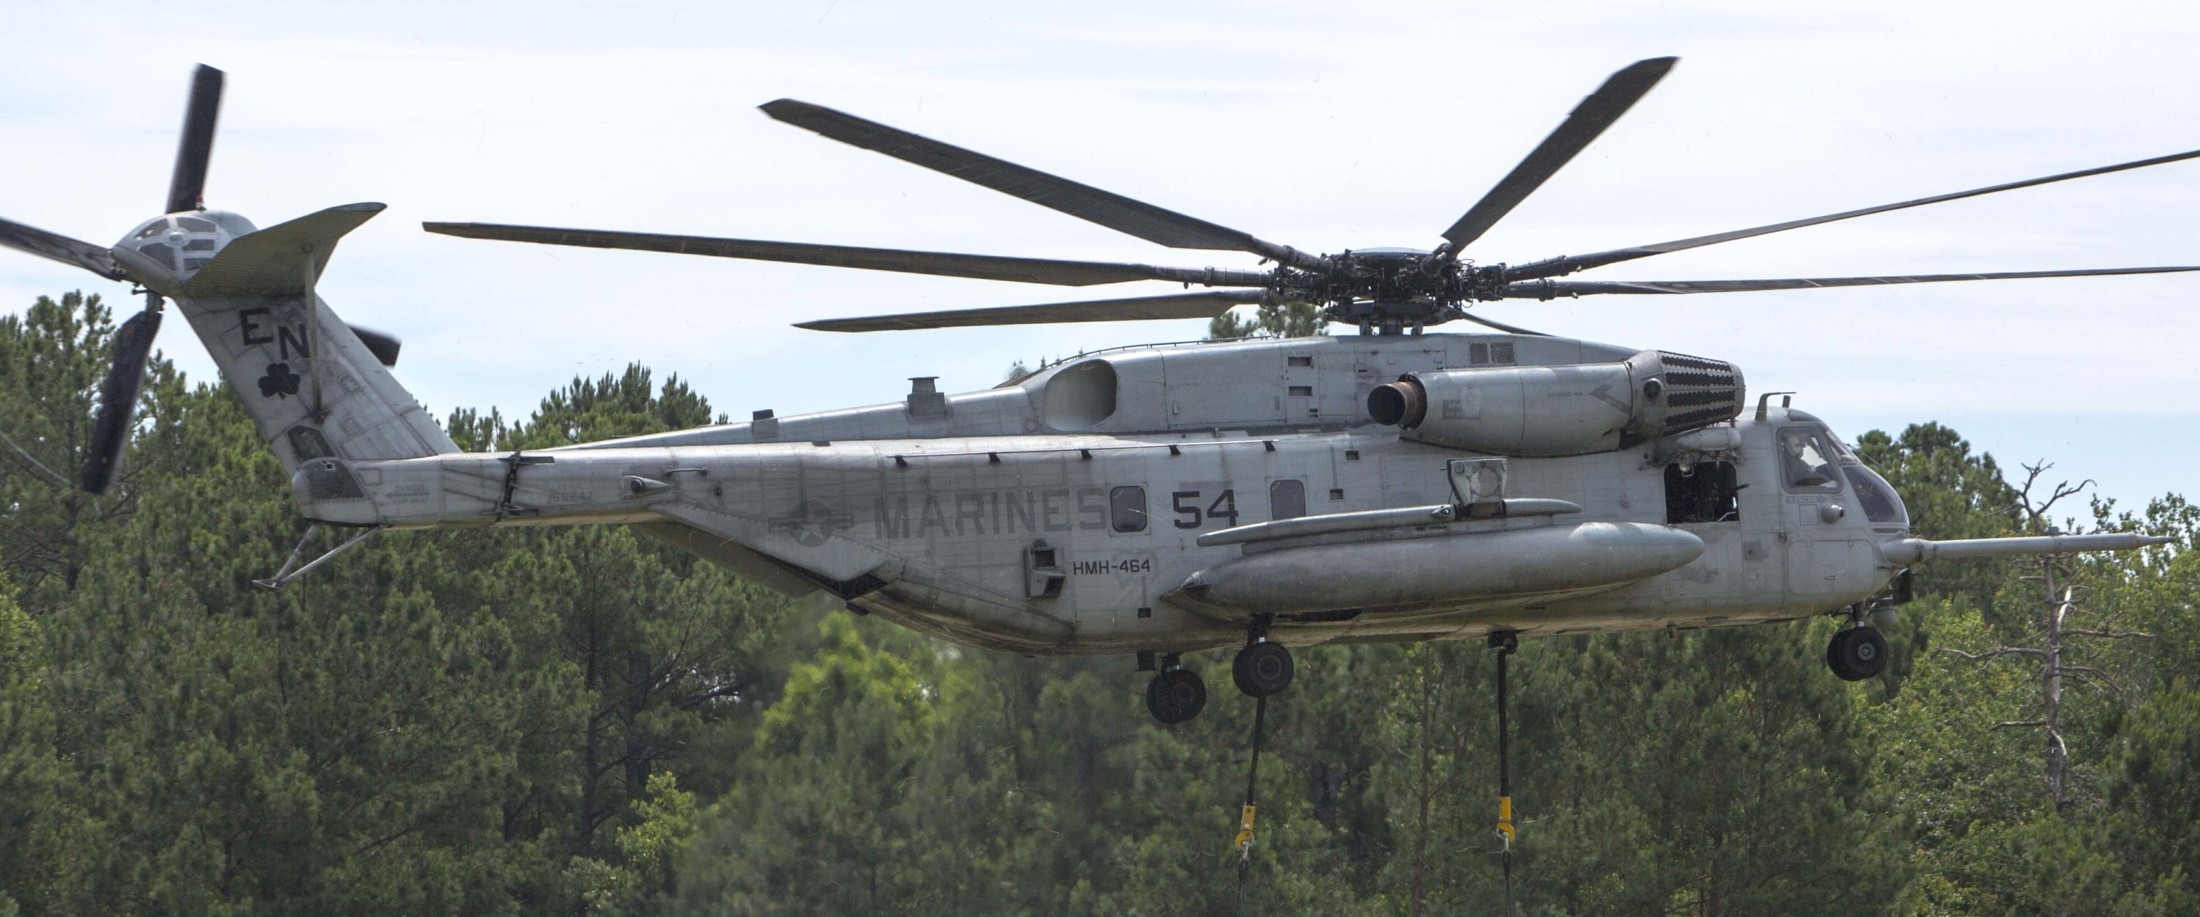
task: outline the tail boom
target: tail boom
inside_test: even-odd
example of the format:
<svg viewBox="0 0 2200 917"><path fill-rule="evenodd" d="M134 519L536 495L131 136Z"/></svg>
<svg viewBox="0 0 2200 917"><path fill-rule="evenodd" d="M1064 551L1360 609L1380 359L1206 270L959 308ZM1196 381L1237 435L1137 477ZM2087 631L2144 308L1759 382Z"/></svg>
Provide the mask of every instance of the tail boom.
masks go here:
<svg viewBox="0 0 2200 917"><path fill-rule="evenodd" d="M157 286L172 296L285 469L297 474L308 462L332 458L348 461L400 459L458 452L455 443L397 381L370 348L314 291L338 240L384 208L372 203L337 206L259 231L232 213L175 214L147 226L115 249L140 273L158 277Z"/></svg>

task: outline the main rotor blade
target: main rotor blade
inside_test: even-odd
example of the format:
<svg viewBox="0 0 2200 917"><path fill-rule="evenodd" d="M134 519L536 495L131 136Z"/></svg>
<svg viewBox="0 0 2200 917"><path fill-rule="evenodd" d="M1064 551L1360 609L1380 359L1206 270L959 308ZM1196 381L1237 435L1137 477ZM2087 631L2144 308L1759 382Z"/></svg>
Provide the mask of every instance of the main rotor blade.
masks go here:
<svg viewBox="0 0 2200 917"><path fill-rule="evenodd" d="M112 280L123 280L126 276L109 249L33 227L0 219L0 245L82 268Z"/></svg>
<svg viewBox="0 0 2200 917"><path fill-rule="evenodd" d="M2180 153L2020 181L1734 231L1575 256L1565 256L1509 267L1507 276L1517 279L1561 276L1589 268L1859 217L2063 181L2200 158L2200 149Z"/></svg>
<svg viewBox="0 0 2200 917"><path fill-rule="evenodd" d="M95 495L104 494L119 468L148 366L150 352L161 322L162 313L148 309L126 320L117 331L114 341L112 363L102 386L100 400L79 481L81 489Z"/></svg>
<svg viewBox="0 0 2200 917"><path fill-rule="evenodd" d="M1141 264L1092 262L884 249L680 235L474 223L423 223L426 231L462 237L598 248L638 250L1043 284L1081 286L1143 280L1164 280L1213 286L1265 284L1272 280L1266 272L1162 267Z"/></svg>
<svg viewBox="0 0 2200 917"><path fill-rule="evenodd" d="M1456 317L1470 322L1508 333L1526 336L1549 336L1548 334L1500 322L1470 313L1461 312Z"/></svg>
<svg viewBox="0 0 2200 917"><path fill-rule="evenodd" d="M1220 225L824 107L791 99L780 99L760 107L774 119L1047 207L1115 230L1173 248L1244 251L1310 270L1323 264L1320 258Z"/></svg>
<svg viewBox="0 0 2200 917"><path fill-rule="evenodd" d="M2148 267L2043 271L1791 279L1674 281L1564 281L1542 280L1519 281L1508 284L1505 289L1506 298L1547 299L1600 294L1688 294L1762 291L1941 282L2144 274L2200 271L2200 266L2160 266Z"/></svg>
<svg viewBox="0 0 2200 917"><path fill-rule="evenodd" d="M196 209L202 200L224 82L223 71L201 64L195 71L165 211L171 213Z"/></svg>
<svg viewBox="0 0 2200 917"><path fill-rule="evenodd" d="M1442 235L1451 244L1445 255L1451 259L1486 232L1608 128L1663 77L1678 60L1674 56L1642 60L1617 72L1573 110L1565 121Z"/></svg>
<svg viewBox="0 0 2200 917"><path fill-rule="evenodd" d="M825 331L856 332L1006 325L1197 318L1211 318L1234 306L1267 302L1271 294L1265 289L1237 289L1143 297L945 311L811 321L795 324L800 328Z"/></svg>

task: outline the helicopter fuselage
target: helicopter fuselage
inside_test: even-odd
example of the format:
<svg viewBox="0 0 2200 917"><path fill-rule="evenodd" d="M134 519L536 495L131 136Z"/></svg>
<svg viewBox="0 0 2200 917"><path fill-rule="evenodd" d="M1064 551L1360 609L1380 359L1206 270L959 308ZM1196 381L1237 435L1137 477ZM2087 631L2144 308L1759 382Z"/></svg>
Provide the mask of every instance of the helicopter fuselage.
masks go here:
<svg viewBox="0 0 2200 917"><path fill-rule="evenodd" d="M1627 351L1578 341L1495 335L1425 335L1134 348L1065 363L996 390L949 397L919 389L904 403L517 454L447 454L386 461L307 461L295 482L308 518L342 524L412 527L499 524L630 523L792 593L828 590L855 608L969 645L1036 655L1195 651L1237 644L1256 615L1283 644L1462 638L1498 631L1549 634L1728 625L1800 617L1855 604L1881 589L1898 568L1877 547L1908 535L1899 502L1812 416L1786 408L1589 455L1499 456L1417 441L1367 415L1367 393L1405 372L1612 361ZM1475 495L1455 487L1463 463L1498 475L1502 485Z"/></svg>
<svg viewBox="0 0 2200 917"><path fill-rule="evenodd" d="M1275 613L1274 639L1290 644L1475 637L1496 630L1552 634L1740 624L1805 616L1856 603L1882 588L1896 569L1876 547L1908 534L1900 520L1872 523L1840 492L1795 493L1782 487L1774 440L1784 430L1824 435L1818 422L1792 414L1738 425L1742 447L1688 475L1735 474L1732 507L1715 518L1676 516L1668 487L1681 465L1658 462L1654 451L1508 462L1509 493L1563 495L1579 513L1405 524L1202 547L1198 536L1271 520L1453 504L1446 464L1457 452L1362 432L1257 436L1033 437L580 450L519 456L449 456L357 464L351 471L370 484L354 518L335 512L339 501L313 500L315 519L406 527L488 524L674 523L692 531L685 546L793 592L832 590L856 608L970 645L1040 655L1202 650L1240 643L1250 614ZM1291 554L1266 583L1296 595L1268 605L1200 602L1184 588L1198 574ZM1567 554L1567 539L1603 536Z"/></svg>

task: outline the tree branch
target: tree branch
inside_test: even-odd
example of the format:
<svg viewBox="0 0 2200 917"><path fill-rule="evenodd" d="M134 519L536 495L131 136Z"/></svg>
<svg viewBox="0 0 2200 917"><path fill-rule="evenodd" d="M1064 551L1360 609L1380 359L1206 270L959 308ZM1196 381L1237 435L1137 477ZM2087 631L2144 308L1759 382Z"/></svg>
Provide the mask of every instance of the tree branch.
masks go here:
<svg viewBox="0 0 2200 917"><path fill-rule="evenodd" d="M2124 697L2125 693L2120 684L2104 670L2089 666L2065 666L2063 672L2065 676L2085 683L2099 690L2103 690L2120 698Z"/></svg>
<svg viewBox="0 0 2200 917"><path fill-rule="evenodd" d="M1972 661L1979 661L2014 655L2028 655L2038 657L2045 657L2044 651L2032 648L2002 646L1976 654L1953 648L1943 648L1943 652L1953 654Z"/></svg>
<svg viewBox="0 0 2200 917"><path fill-rule="evenodd" d="M2079 636L2115 639L2136 638L2153 639L2155 635L2146 632L2081 629L2064 629L2063 634L2067 636Z"/></svg>

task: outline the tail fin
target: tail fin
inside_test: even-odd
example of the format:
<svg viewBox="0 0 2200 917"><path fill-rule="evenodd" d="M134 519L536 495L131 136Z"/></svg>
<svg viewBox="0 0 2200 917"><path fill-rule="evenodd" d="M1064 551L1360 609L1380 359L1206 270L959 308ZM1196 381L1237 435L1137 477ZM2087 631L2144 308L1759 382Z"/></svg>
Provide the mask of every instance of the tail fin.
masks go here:
<svg viewBox="0 0 2200 917"><path fill-rule="evenodd" d="M313 291L339 238L384 209L382 204L342 205L258 231L234 214L205 214L221 226L209 241L214 256L194 266L186 256L178 305L288 473L310 459L332 457L350 460L407 458L459 451L454 443L361 340Z"/></svg>

